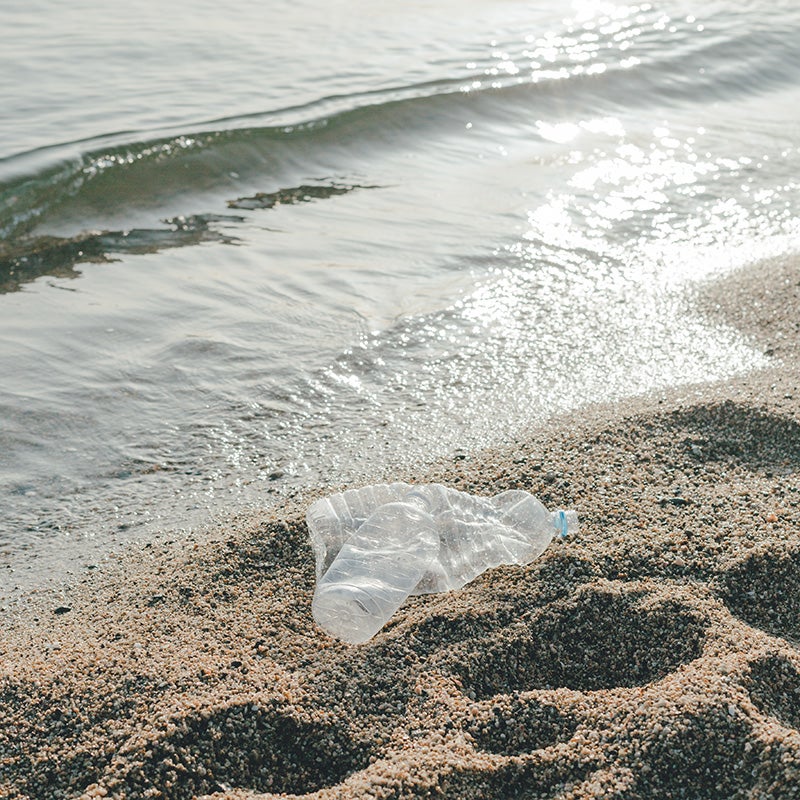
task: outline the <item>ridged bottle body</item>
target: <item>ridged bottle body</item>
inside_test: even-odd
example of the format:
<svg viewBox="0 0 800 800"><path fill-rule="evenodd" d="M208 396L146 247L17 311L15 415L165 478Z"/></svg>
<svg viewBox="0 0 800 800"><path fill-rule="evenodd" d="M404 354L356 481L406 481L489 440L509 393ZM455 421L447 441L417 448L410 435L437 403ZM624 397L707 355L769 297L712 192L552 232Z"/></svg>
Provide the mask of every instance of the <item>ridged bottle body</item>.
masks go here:
<svg viewBox="0 0 800 800"><path fill-rule="evenodd" d="M488 569L507 564L523 565L529 563L542 553L556 532L551 515L534 496L524 491L509 491L491 498L478 497L437 484L430 484L411 489L407 496L422 502L435 521L439 539L439 554L412 594L446 591L460 588Z"/></svg>
<svg viewBox="0 0 800 800"><path fill-rule="evenodd" d="M307 511L307 521L311 545L316 557L316 576L318 580L325 574L342 547L352 535L376 509L385 504L402 500L412 487L407 483L379 484L337 493L321 499L312 504Z"/></svg>
<svg viewBox="0 0 800 800"><path fill-rule="evenodd" d="M437 556L439 544L434 519L415 503L394 502L380 506L363 522L342 547L328 569L318 582L312 606L314 616L320 626L336 637L354 643L362 643L376 634L398 609L421 579Z"/></svg>

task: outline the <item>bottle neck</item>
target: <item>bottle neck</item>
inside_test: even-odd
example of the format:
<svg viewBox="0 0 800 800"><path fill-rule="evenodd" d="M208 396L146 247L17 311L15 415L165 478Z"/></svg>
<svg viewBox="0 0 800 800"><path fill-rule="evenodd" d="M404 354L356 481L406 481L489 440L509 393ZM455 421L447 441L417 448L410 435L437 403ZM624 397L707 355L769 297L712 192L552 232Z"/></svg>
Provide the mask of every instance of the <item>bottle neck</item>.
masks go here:
<svg viewBox="0 0 800 800"><path fill-rule="evenodd" d="M561 538L565 538L570 535L578 532L578 522L577 513L573 510L566 510L560 509L553 512L551 519L557 535Z"/></svg>

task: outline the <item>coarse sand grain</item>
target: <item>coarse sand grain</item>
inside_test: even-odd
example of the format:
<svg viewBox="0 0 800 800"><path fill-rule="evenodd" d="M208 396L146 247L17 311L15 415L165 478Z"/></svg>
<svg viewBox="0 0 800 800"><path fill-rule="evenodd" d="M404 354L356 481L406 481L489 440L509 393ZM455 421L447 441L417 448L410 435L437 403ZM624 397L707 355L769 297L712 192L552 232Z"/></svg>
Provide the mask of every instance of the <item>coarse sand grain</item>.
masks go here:
<svg viewBox="0 0 800 800"><path fill-rule="evenodd" d="M577 507L583 524L578 535L555 543L529 567L493 569L457 592L411 598L375 638L362 646L342 645L317 629L309 612L315 572L303 515L310 500L341 487L322 487L273 511L239 516L203 541L141 546L54 596L41 593L0 611L0 798L268 798L515 798L651 800L715 800L800 798L800 363L800 264L788 258L750 266L697 292L696 306L720 324L736 326L771 358L770 368L722 383L685 387L619 404L586 408L496 448L399 480L438 481L481 495L522 487L550 506Z"/></svg>

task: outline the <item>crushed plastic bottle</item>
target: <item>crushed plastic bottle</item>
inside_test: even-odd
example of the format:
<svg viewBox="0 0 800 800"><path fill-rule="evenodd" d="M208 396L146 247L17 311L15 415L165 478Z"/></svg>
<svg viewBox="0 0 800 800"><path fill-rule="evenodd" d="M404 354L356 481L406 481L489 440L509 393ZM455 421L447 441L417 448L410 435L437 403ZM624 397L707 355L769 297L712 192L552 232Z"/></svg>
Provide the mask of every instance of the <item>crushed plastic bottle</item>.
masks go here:
<svg viewBox="0 0 800 800"><path fill-rule="evenodd" d="M347 540L317 585L312 605L313 614L319 625L338 638L355 643L366 641L376 634L412 592L434 562L440 546L434 518L414 502L394 502L379 506Z"/></svg>
<svg viewBox="0 0 800 800"><path fill-rule="evenodd" d="M313 503L307 513L309 535L316 558L317 584L311 609L318 624L330 634L351 644L367 641L379 631L409 595L446 591L460 588L486 570L504 564L526 565L541 554L555 535L565 536L578 530L576 511L547 511L538 499L523 490L510 490L490 498L478 497L437 484L416 485L392 483L345 491Z"/></svg>

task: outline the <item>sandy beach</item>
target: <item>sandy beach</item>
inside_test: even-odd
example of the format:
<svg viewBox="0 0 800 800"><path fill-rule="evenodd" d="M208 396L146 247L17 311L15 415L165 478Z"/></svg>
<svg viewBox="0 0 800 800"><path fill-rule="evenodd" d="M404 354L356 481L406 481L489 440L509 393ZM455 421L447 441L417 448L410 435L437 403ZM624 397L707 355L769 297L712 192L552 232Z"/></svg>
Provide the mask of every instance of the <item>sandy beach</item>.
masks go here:
<svg viewBox="0 0 800 800"><path fill-rule="evenodd" d="M498 448L397 480L440 482L485 496L518 487L536 494L549 507L577 508L582 528L576 536L554 543L530 566L493 569L457 592L411 598L374 640L360 646L343 645L320 632L310 615L315 569L304 520L307 503L339 486L291 499L275 512L240 516L198 542L150 544L82 577L56 594L41 594L0 611L0 798L260 798L301 795L310 798L613 798L621 800L800 798L800 264L793 258L751 265L703 289L693 301L701 312L739 329L771 359L771 368L720 384L687 386L621 404L587 408Z"/></svg>

